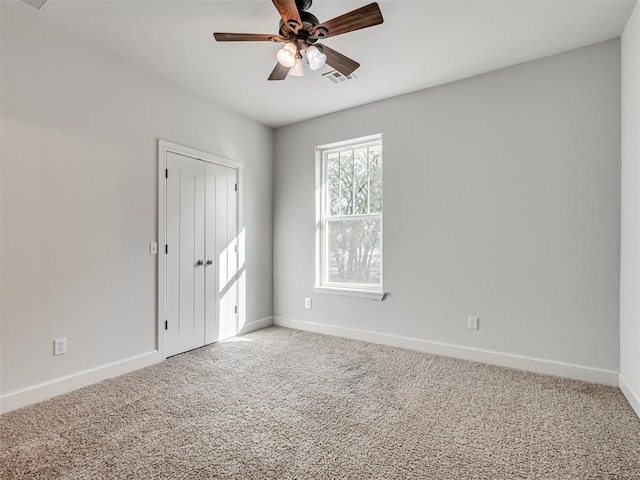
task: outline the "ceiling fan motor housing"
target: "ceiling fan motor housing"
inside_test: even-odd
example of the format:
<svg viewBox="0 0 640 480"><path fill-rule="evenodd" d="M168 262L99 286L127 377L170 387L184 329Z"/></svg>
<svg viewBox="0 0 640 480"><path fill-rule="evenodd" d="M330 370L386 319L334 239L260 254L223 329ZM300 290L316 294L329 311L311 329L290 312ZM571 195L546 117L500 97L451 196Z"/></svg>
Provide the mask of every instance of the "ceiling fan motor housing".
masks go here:
<svg viewBox="0 0 640 480"><path fill-rule="evenodd" d="M279 23L279 33L284 37L293 41L301 40L307 43L314 43L318 38L311 38L312 30L315 27L320 23L317 17L309 12L305 11L299 11L300 17L302 22L302 26L296 30L291 25L287 24L281 19Z"/></svg>
<svg viewBox="0 0 640 480"><path fill-rule="evenodd" d="M310 8L312 4L312 0L295 0L296 6L299 12L303 13L302 12L307 10Z"/></svg>

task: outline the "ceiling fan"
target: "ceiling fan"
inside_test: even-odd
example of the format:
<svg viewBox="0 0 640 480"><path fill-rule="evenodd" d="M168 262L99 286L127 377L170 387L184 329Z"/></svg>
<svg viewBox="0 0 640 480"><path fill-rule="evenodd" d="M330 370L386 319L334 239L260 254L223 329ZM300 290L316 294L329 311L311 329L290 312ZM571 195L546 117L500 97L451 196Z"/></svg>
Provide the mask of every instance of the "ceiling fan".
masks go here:
<svg viewBox="0 0 640 480"><path fill-rule="evenodd" d="M322 23L312 14L307 11L311 6L313 0L272 0L281 17L279 30L279 34L233 33L214 33L215 40L223 42L236 41L266 41L284 43L284 47L277 51L278 62L268 78L270 80L284 80L290 72L293 76L303 76L302 52L305 52L310 68L316 70L327 64L345 76L349 76L359 67L359 63L324 45L316 43L318 40L331 37L383 23L383 18L379 6L375 2Z"/></svg>

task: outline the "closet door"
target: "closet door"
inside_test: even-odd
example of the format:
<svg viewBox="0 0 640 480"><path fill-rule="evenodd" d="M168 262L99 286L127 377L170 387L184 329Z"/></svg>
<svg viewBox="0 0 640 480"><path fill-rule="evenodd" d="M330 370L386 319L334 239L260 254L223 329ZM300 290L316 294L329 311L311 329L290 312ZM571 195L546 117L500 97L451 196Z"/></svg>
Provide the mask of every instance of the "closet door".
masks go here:
<svg viewBox="0 0 640 480"><path fill-rule="evenodd" d="M206 169L206 250L207 254L206 267L206 344L236 335L239 329L238 322L238 259L236 169L207 162Z"/></svg>
<svg viewBox="0 0 640 480"><path fill-rule="evenodd" d="M165 269L166 335L166 356L172 356L237 334L239 330L238 321L238 282L237 169L232 168L173 153L167 153L166 204L166 228L167 248Z"/></svg>
<svg viewBox="0 0 640 480"><path fill-rule="evenodd" d="M166 230L168 251L166 257L166 310L167 322L166 339L167 357L205 345L205 215L206 175L204 162L185 156L172 153L167 153L168 176L166 186Z"/></svg>

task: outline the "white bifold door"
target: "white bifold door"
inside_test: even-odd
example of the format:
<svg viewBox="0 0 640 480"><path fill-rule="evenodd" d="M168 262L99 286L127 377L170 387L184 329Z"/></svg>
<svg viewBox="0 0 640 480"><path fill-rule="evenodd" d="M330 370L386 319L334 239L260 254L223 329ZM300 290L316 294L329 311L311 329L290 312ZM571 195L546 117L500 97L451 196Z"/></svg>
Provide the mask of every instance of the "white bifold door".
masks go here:
<svg viewBox="0 0 640 480"><path fill-rule="evenodd" d="M170 356L215 342L219 339L237 333L237 191L237 170L232 168L169 152L167 156L166 195L166 290L165 294L166 308L166 355Z"/></svg>

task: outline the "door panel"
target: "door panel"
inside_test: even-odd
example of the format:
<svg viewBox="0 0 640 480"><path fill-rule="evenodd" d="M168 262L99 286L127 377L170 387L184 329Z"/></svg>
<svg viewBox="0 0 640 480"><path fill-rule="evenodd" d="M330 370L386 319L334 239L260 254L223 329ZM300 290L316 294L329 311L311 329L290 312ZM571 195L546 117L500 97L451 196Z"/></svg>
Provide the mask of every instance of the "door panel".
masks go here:
<svg viewBox="0 0 640 480"><path fill-rule="evenodd" d="M237 230L236 173L235 169L214 164L206 164L207 186L207 207L206 240L207 258L213 260L213 265L207 266L206 279L207 325L206 344L235 335L238 331L236 308L237 302Z"/></svg>
<svg viewBox="0 0 640 480"><path fill-rule="evenodd" d="M166 294L167 332L167 356L174 355L204 345L205 315L204 289L205 285L205 267L197 263L205 258L204 234L205 230L205 170L203 162L185 156L169 153L167 157L167 164L170 174L167 180L167 242L169 249L166 259L167 289Z"/></svg>

